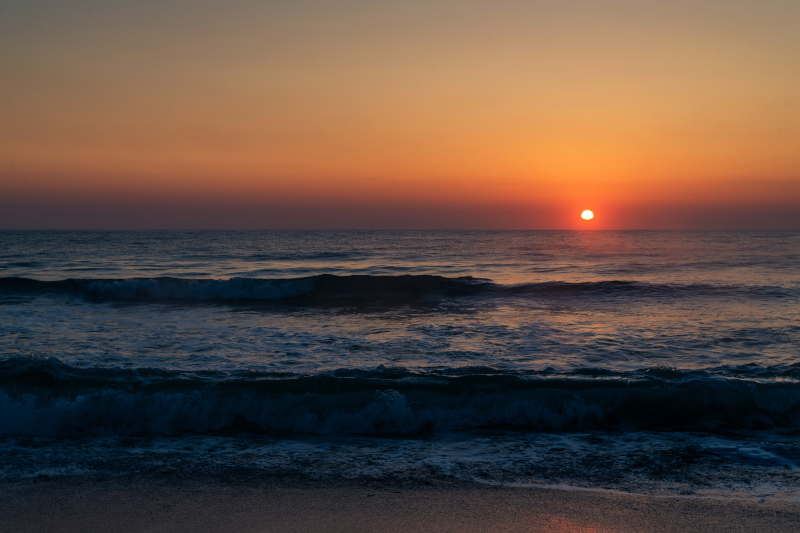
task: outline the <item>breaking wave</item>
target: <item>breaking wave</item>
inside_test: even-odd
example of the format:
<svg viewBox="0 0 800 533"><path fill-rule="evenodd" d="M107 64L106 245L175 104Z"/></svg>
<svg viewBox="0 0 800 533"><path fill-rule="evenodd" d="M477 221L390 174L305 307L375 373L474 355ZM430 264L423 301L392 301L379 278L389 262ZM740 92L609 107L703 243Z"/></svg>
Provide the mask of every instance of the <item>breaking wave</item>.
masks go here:
<svg viewBox="0 0 800 533"><path fill-rule="evenodd" d="M133 370L71 367L54 358L13 358L0 361L0 436L162 435L230 433L347 435L352 434L410 434L477 429L569 431L579 429L621 431L639 429L666 431L702 430L731 432L800 430L800 383L793 377L796 369L790 368L779 377L765 380L718 377L707 372L652 369L622 373L603 372L539 373L515 374L476 368L458 372L416 373L407 370L379 368L373 371L344 370L314 375L202 372L195 373L150 369Z"/></svg>
<svg viewBox="0 0 800 533"><path fill-rule="evenodd" d="M51 282L12 277L0 278L0 294L64 294L82 297L91 301L125 301L154 302L174 300L215 301L271 301L287 299L324 300L340 298L378 299L435 296L461 297L474 296L559 298L592 296L605 297L676 297L713 295L720 296L731 295L776 298L797 296L797 290L783 287L771 287L659 284L614 280L594 282L548 282L501 285L486 279L469 277L453 278L431 275L411 275L389 276L360 275L340 276L325 275L288 279L232 278L227 280L170 278L88 279L73 279Z"/></svg>

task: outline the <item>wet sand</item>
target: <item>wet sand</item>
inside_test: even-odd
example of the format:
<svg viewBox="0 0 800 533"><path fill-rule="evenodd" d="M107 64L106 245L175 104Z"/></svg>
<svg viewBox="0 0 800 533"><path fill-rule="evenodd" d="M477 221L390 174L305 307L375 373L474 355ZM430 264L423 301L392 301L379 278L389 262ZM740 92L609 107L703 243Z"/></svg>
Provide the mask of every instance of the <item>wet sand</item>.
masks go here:
<svg viewBox="0 0 800 533"><path fill-rule="evenodd" d="M241 532L485 532L677 532L740 531L779 532L800 530L800 505L792 503L649 497L569 490L495 487L471 484L452 484L412 487L340 482L270 481L231 482L207 479L86 481L62 478L36 481L3 482L0 486L0 532Z"/></svg>

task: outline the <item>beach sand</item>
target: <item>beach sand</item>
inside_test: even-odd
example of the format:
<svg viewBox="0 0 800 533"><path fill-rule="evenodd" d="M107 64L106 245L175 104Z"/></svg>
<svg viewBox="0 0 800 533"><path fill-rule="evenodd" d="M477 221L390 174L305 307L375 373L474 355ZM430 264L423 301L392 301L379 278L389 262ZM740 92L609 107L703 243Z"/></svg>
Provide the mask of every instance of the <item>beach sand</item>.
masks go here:
<svg viewBox="0 0 800 533"><path fill-rule="evenodd" d="M716 531L779 532L800 530L800 505L791 503L656 497L555 489L497 487L474 484L440 484L419 486L280 480L235 481L206 478L86 480L66 477L0 483L0 531L5 532L242 532L540 532L701 532Z"/></svg>

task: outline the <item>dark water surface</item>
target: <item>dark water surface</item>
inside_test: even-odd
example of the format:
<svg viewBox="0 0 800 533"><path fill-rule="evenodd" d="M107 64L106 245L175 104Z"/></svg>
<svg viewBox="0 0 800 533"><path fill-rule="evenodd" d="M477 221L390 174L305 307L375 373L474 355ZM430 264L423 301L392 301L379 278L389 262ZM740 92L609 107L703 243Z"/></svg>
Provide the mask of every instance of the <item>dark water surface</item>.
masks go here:
<svg viewBox="0 0 800 533"><path fill-rule="evenodd" d="M0 475L12 478L49 474L120 474L149 470L224 471L237 468L260 474L418 481L440 477L499 483L566 485L646 492L795 499L800 471L800 232L36 232L0 232L0 454Z"/></svg>

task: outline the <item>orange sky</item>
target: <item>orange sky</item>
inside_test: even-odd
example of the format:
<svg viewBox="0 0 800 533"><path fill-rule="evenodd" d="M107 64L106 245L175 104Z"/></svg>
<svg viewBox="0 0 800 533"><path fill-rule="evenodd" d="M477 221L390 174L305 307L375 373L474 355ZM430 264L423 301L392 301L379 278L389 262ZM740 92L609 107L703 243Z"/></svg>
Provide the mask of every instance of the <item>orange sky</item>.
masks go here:
<svg viewBox="0 0 800 533"><path fill-rule="evenodd" d="M236 0L224 3L205 0L35 2L10 0L0 10L0 227L257 227L604 228L800 228L800 3L785 1L615 1L443 1L367 2L358 0L279 3ZM584 224L578 216L586 207L597 212L595 221Z"/></svg>

